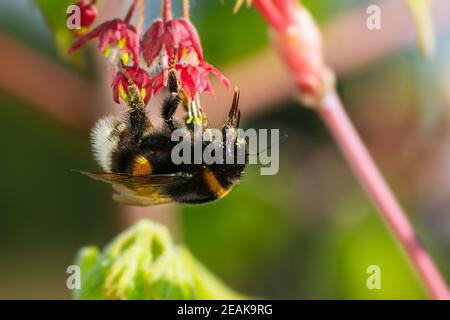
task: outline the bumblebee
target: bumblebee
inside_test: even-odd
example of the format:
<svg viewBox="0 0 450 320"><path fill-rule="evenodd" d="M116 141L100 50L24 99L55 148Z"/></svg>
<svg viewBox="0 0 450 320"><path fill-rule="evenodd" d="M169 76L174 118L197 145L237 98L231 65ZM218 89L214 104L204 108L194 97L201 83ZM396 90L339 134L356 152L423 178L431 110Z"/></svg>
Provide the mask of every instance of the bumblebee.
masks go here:
<svg viewBox="0 0 450 320"><path fill-rule="evenodd" d="M237 161L238 154L237 149L245 148L245 140L238 139L235 133L239 126L240 117L239 104L239 91L235 90L233 101L228 117L221 131L224 141L219 145L225 157L230 157L236 161L219 164L193 163L174 164L171 157L172 151L177 143L171 139L172 133L178 129L185 129L193 133L197 125L203 133L209 126L205 117L200 124L174 118L175 111L183 100L175 70L170 70L168 80L169 95L162 104L161 115L164 121L157 129L150 121L143 100L139 93L139 89L124 69L124 73L128 80L127 112L119 116L108 116L98 121L91 133L91 139L94 156L105 173L80 172L92 178L111 184L117 192L113 197L118 202L130 205L147 206L174 202L188 204L200 204L223 198L241 178L245 165ZM231 149L225 142L225 137L230 137L230 132L233 140ZM207 148L207 143L202 141L202 149Z"/></svg>

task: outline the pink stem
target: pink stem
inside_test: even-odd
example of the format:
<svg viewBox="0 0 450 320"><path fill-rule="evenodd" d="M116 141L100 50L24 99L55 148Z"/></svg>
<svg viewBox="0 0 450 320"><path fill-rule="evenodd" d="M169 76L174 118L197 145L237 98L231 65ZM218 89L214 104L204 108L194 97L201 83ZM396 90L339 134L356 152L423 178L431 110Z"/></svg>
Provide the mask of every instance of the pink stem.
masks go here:
<svg viewBox="0 0 450 320"><path fill-rule="evenodd" d="M162 0L162 10L161 15L164 22L168 21L172 19L172 4L171 0Z"/></svg>
<svg viewBox="0 0 450 320"><path fill-rule="evenodd" d="M391 229L393 234L398 240L404 249L430 294L435 299L450 299L450 292L443 278L429 255L420 243L410 222L390 189L375 164L347 115L337 94L332 90L323 101L315 108L339 145L350 166L359 180L368 195L379 209L380 213ZM285 61L295 79L302 79L306 76L326 80L326 69L321 63L320 59L322 52L316 41L301 39L298 43L299 48L295 47L296 42L289 43L289 38L279 37L288 41L284 44L283 40L279 44L283 49ZM288 11L300 10L298 2L287 0L255 0L255 6L274 30L282 35L286 33L286 26L299 24ZM308 32L315 32L314 22L304 19L299 31ZM295 68L302 59L306 61L300 64L307 66L308 61L317 68ZM320 86L315 91L320 97L321 91ZM296 36L304 36L300 33Z"/></svg>
<svg viewBox="0 0 450 320"><path fill-rule="evenodd" d="M138 3L138 0L134 0L126 15L124 19L125 22L128 23L130 22L133 15L136 7Z"/></svg>
<svg viewBox="0 0 450 320"><path fill-rule="evenodd" d="M137 21L136 26L136 30L139 37L142 32L142 28L144 23L145 9L145 0L140 0L140 4Z"/></svg>
<svg viewBox="0 0 450 320"><path fill-rule="evenodd" d="M190 20L190 7L189 0L183 0L183 13L184 17L186 20Z"/></svg>
<svg viewBox="0 0 450 320"><path fill-rule="evenodd" d="M320 116L331 132L341 149L349 164L370 197L378 208L384 219L390 227L393 233L405 250L412 263L419 274L429 292L434 299L450 299L450 293L444 280L431 258L418 239L410 222L390 189L379 171L345 111L337 94L333 93L328 96L317 110Z"/></svg>

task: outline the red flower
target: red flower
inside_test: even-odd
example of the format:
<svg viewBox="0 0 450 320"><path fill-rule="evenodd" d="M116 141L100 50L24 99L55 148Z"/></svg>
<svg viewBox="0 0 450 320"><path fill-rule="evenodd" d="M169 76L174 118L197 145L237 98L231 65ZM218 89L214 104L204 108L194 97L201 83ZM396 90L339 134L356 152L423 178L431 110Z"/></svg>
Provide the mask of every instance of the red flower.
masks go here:
<svg viewBox="0 0 450 320"><path fill-rule="evenodd" d="M141 96L145 104L147 104L151 96L151 80L146 71L141 69L137 69L133 67L127 67L126 70L132 79L135 84L139 89ZM112 84L114 101L117 103L120 103L120 98L125 101L127 101L128 91L128 80L123 72L119 71L114 78Z"/></svg>
<svg viewBox="0 0 450 320"><path fill-rule="evenodd" d="M143 55L146 62L150 65L153 61L160 53L162 49L165 49L168 56L171 57L174 55L176 50L181 51L185 48L189 49L193 47L199 59L203 59L203 54L198 34L194 26L188 21L184 19L172 19L164 22L160 19L156 19L152 24L143 37L142 44Z"/></svg>
<svg viewBox="0 0 450 320"><path fill-rule="evenodd" d="M167 84L167 74L170 67L174 65L178 71L178 77L180 80L181 90L185 92L192 100L197 93L208 92L213 93L208 77L210 73L215 74L223 83L227 87L231 86L227 78L216 69L204 61L203 53L199 37L195 27L187 20L182 18L163 21L160 19L154 21L151 26L143 36L142 43L142 53L149 69L150 74L154 76L152 88L155 94Z"/></svg>
<svg viewBox="0 0 450 320"><path fill-rule="evenodd" d="M192 98L194 98L197 92L207 92L214 95L214 91L208 78L209 74L211 73L215 75L221 80L224 85L228 88L230 87L230 82L221 72L211 65L203 61L201 61L197 66L193 65L178 65L176 70L179 70L179 78L181 81L184 91Z"/></svg>
<svg viewBox="0 0 450 320"><path fill-rule="evenodd" d="M69 53L76 51L88 41L95 38L99 38L99 49L103 55L110 58L115 62L117 58L121 58L124 64L128 65L129 56L131 55L136 66L138 65L139 57L139 40L134 26L120 19L115 19L113 20L107 21L100 25L90 32L76 41L69 50Z"/></svg>

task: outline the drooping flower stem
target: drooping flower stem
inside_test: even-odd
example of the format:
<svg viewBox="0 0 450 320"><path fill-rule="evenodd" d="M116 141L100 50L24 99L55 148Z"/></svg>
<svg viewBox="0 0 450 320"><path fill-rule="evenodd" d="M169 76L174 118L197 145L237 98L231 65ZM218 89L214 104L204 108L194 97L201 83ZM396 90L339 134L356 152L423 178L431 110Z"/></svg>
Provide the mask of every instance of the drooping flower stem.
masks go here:
<svg viewBox="0 0 450 320"><path fill-rule="evenodd" d="M138 0L133 0L133 2L126 15L124 19L124 20L126 23L130 23L130 22L135 10L138 3Z"/></svg>
<svg viewBox="0 0 450 320"><path fill-rule="evenodd" d="M163 21L166 22L172 19L172 4L171 0L162 0L162 9L161 16Z"/></svg>
<svg viewBox="0 0 450 320"><path fill-rule="evenodd" d="M345 111L337 94L333 92L324 99L320 107L316 109L319 115L326 125L340 147L345 158L369 196L378 208L382 217L389 226L392 232L404 249L430 294L435 299L449 299L450 295L446 284L430 256L422 245L405 213L377 167Z"/></svg>
<svg viewBox="0 0 450 320"><path fill-rule="evenodd" d="M190 9L189 0L183 0L183 15L185 19L189 20L190 18Z"/></svg>
<svg viewBox="0 0 450 320"><path fill-rule="evenodd" d="M273 37L274 43L293 78L301 99L306 102L317 112L328 128L341 149L349 165L353 170L367 194L378 208L381 216L389 226L393 235L402 246L432 298L437 299L450 299L450 293L444 279L435 265L431 257L421 244L409 220L373 160L346 113L338 96L334 89L332 73L328 68L323 60L323 56L320 33L314 21L305 9L295 0L254 0L255 7L266 20L273 31Z"/></svg>

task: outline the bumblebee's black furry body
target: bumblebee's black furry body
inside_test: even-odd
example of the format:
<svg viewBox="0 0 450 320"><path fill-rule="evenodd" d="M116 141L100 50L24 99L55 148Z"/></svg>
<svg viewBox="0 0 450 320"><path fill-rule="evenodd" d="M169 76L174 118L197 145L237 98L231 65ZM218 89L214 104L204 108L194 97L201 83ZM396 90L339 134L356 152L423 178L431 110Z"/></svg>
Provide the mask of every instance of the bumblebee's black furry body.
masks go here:
<svg viewBox="0 0 450 320"><path fill-rule="evenodd" d="M120 120L112 120L105 124L101 125L99 131L105 129L109 130L109 135L93 131L95 153L102 155L105 170L110 172L103 174L87 174L92 177L121 187L125 186L126 190L121 189L123 196L119 194L118 200L129 204L140 205L147 205L170 202L174 202L195 204L213 201L226 195L240 178L246 164L216 164L208 165L204 163L198 164L174 164L171 158L172 150L178 142L171 139L172 132L177 129L185 128L193 132L193 126L186 127L185 123L173 118L174 114L181 101L179 94L175 92L176 86L172 83L169 87L172 91L163 103L161 113L164 123L160 128L154 128L148 119L144 104L135 87L131 83L129 90L128 104L130 108ZM222 129L225 138L228 130L235 130L239 127L238 93L236 93L228 120ZM234 161L236 159L238 145L235 138L233 146ZM103 152L102 140L109 146L110 150ZM225 160L227 151L225 140L222 147ZM194 153L194 143L192 143L192 156ZM208 144L203 143L203 150Z"/></svg>

